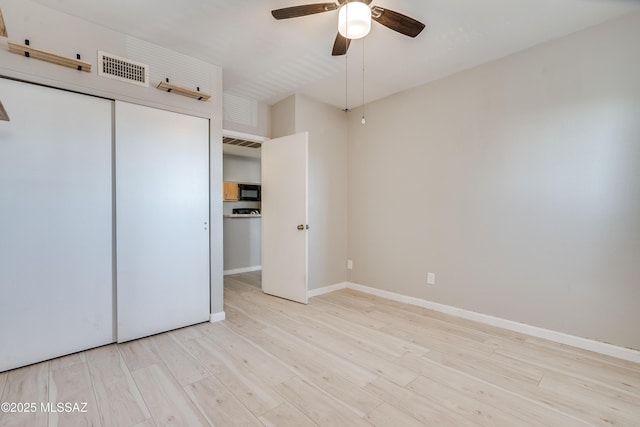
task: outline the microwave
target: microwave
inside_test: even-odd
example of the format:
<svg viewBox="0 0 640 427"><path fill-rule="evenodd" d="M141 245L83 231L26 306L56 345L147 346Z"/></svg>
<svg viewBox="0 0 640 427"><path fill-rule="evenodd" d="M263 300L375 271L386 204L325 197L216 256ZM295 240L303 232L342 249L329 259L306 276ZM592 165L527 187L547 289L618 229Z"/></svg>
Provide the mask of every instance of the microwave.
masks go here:
<svg viewBox="0 0 640 427"><path fill-rule="evenodd" d="M238 200L243 201L261 201L261 186L253 184L238 184L238 189L239 191L238 196Z"/></svg>

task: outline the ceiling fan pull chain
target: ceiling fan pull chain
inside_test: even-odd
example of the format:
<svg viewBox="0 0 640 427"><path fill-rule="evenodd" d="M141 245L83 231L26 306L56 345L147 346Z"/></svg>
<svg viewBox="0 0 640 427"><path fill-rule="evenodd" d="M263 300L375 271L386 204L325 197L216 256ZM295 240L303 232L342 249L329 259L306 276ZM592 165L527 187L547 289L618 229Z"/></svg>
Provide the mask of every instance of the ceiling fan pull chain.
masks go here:
<svg viewBox="0 0 640 427"><path fill-rule="evenodd" d="M349 111L348 106L348 54L345 54L345 108L341 111L345 112L345 113Z"/></svg>
<svg viewBox="0 0 640 427"><path fill-rule="evenodd" d="M362 39L362 115L361 122L363 125L366 123L365 114L365 42L363 37Z"/></svg>
<svg viewBox="0 0 640 427"><path fill-rule="evenodd" d="M345 107L344 111L347 112L349 111L348 106L348 52L345 52ZM346 15L347 29L348 31L348 10L346 10Z"/></svg>

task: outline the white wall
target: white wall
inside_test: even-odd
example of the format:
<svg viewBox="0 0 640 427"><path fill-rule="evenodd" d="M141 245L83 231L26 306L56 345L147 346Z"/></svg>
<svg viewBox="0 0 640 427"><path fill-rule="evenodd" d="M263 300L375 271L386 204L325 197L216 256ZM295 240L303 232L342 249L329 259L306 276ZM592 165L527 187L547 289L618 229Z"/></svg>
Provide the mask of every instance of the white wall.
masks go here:
<svg viewBox="0 0 640 427"><path fill-rule="evenodd" d="M60 13L27 0L0 0L0 4L10 40L20 42L27 38L31 40L31 46L75 58L76 53L80 53L83 60L92 63L93 69L91 73L82 72L9 53L6 49L0 47L0 75L112 99L121 100L210 119L210 159L211 269L211 304L213 314L223 310L222 169L222 70L218 67L108 29L68 15ZM147 88L97 76L97 50L104 51L149 65L151 86ZM202 91L212 94L212 100L203 102L160 91L153 86L167 77L174 83L190 87L200 86Z"/></svg>
<svg viewBox="0 0 640 427"><path fill-rule="evenodd" d="M224 268L225 272L236 270L259 269L262 263L262 217L246 217L242 218L224 218Z"/></svg>
<svg viewBox="0 0 640 427"><path fill-rule="evenodd" d="M268 137L271 133L270 127L271 123L270 114L270 106L259 102L227 94L225 94L223 128L227 130L263 137Z"/></svg>
<svg viewBox="0 0 640 427"><path fill-rule="evenodd" d="M355 262L349 281L617 345L640 349L640 115L640 49L640 14L635 14L528 50L366 106L367 124L361 125L358 110L349 115L348 165L349 177L349 257ZM436 273L436 286L426 286L427 271Z"/></svg>
<svg viewBox="0 0 640 427"><path fill-rule="evenodd" d="M344 113L338 108L321 103L301 95L295 95L280 102L272 107L272 129L274 138L300 132L309 131L309 290L344 282L346 278L347 218L347 182L346 119Z"/></svg>
<svg viewBox="0 0 640 427"><path fill-rule="evenodd" d="M296 103L296 96L291 96L271 106L271 131L272 129L271 138L276 138L291 135L296 133L296 113L295 109Z"/></svg>
<svg viewBox="0 0 640 427"><path fill-rule="evenodd" d="M259 158L248 157L225 154L223 156L223 177L224 181L238 182L241 183L261 183L261 159Z"/></svg>
<svg viewBox="0 0 640 427"><path fill-rule="evenodd" d="M347 155L346 142L347 138L345 114L338 108L321 103L299 94L296 98L296 133L309 131L309 290L344 282L346 278L347 236Z"/></svg>
<svg viewBox="0 0 640 427"><path fill-rule="evenodd" d="M32 47L74 58L78 52L83 60L92 64L92 71L88 73L28 58L0 49L0 71L5 75L52 86L137 103L184 112L199 116L210 116L214 113L221 123L221 105L219 112L216 106L221 97L221 68L164 48L48 8L28 0L15 1L9 0L0 0L0 5L8 32L8 40L22 43L29 38ZM104 51L149 65L151 87L143 87L97 76L97 50ZM168 77L172 83L192 87L200 86L201 90L213 95L213 100L205 103L156 89L154 85Z"/></svg>

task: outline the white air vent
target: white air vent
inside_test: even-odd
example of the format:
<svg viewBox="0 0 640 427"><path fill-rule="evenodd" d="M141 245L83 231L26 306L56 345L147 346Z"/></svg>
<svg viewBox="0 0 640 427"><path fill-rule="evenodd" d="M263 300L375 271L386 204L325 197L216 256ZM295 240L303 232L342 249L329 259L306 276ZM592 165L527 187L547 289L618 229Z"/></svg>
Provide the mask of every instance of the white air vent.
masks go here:
<svg viewBox="0 0 640 427"><path fill-rule="evenodd" d="M241 139L234 138L228 137L223 137L223 144L233 145L250 148L260 148L261 146L261 142L249 141Z"/></svg>
<svg viewBox="0 0 640 427"><path fill-rule="evenodd" d="M223 102L223 106L224 120L243 125L257 127L258 105L257 101L226 93L224 93Z"/></svg>
<svg viewBox="0 0 640 427"><path fill-rule="evenodd" d="M104 52L98 50L98 75L129 83L147 87L149 86L149 66Z"/></svg>

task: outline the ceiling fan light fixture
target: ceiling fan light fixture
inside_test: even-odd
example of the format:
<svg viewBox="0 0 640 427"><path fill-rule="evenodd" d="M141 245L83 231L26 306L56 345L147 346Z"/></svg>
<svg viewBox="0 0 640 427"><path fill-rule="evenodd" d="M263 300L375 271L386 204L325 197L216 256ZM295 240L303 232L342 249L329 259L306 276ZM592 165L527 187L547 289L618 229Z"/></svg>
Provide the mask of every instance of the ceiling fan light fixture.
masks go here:
<svg viewBox="0 0 640 427"><path fill-rule="evenodd" d="M341 35L348 39L359 39L366 36L370 32L371 26L371 10L368 5L359 1L345 3L345 4L340 7L339 11L338 30Z"/></svg>
<svg viewBox="0 0 640 427"><path fill-rule="evenodd" d="M5 121L10 121L9 117L1 101L0 102L0 120Z"/></svg>

